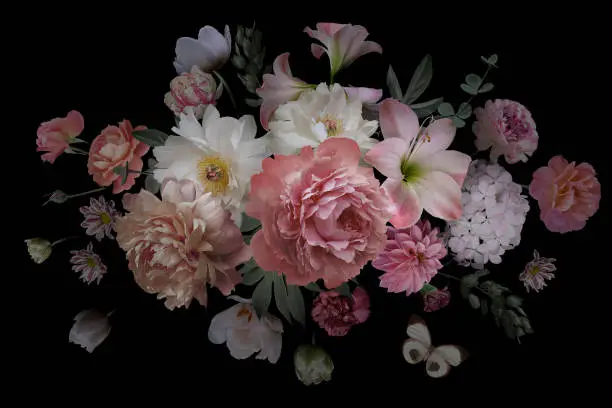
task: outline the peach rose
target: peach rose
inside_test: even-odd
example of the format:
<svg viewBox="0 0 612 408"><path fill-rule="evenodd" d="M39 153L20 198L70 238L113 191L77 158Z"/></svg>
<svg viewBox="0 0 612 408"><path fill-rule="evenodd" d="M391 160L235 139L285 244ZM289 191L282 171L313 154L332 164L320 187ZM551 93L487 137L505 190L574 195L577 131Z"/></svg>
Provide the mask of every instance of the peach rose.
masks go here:
<svg viewBox="0 0 612 408"><path fill-rule="evenodd" d="M117 126L107 126L93 141L90 148L88 163L88 168L89 174L93 176L94 181L101 186L108 186L114 183L113 190L113 195L122 192L120 191L128 190L135 184L135 180L139 174L143 167L142 157L149 150L149 146L133 137L132 131L137 130L145 130L146 126L138 126L134 129L128 120L124 120ZM127 180L122 184L122 177L112 171L117 167L127 165L129 170L137 171L128 173Z"/></svg>

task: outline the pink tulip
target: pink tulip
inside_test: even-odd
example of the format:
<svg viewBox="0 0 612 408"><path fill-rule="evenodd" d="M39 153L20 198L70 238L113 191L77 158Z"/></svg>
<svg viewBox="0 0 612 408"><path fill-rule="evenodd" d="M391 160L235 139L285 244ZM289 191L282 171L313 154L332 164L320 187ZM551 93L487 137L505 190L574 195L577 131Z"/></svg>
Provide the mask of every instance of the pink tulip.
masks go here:
<svg viewBox="0 0 612 408"><path fill-rule="evenodd" d="M47 152L41 156L42 160L53 164L56 159L68 148L73 139L81 134L84 127L84 120L82 115L77 111L72 110L65 118L56 118L41 124L37 131L37 151Z"/></svg>
<svg viewBox="0 0 612 408"><path fill-rule="evenodd" d="M365 156L365 160L388 178L382 186L393 203L393 217L390 222L397 228L409 227L418 221L424 209L435 217L447 220L457 220L461 215L461 187L466 176L471 159L468 155L455 151L447 151L455 136L455 129L450 119L439 119L430 124L427 128L421 129L416 114L407 106L393 99L387 99L380 104L380 125L385 140L374 146Z"/></svg>

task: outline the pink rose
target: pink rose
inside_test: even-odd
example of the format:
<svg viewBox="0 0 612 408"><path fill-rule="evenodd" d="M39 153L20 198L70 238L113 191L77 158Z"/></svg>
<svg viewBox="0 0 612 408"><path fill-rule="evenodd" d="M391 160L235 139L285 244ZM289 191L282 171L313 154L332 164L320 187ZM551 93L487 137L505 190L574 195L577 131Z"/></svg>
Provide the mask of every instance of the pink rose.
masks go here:
<svg viewBox="0 0 612 408"><path fill-rule="evenodd" d="M144 166L141 157L149 151L149 146L133 137L132 132L135 130L145 130L146 126L139 126L134 129L128 120L123 120L118 126L107 126L93 141L90 148L88 163L88 168L89 174L93 176L94 181L101 186L108 186L114 183L113 190L114 195L122 191L128 190L135 184L135 180ZM126 182L122 185L122 178L113 171L116 167L127 165L129 170L137 171L128 173Z"/></svg>
<svg viewBox="0 0 612 408"><path fill-rule="evenodd" d="M450 301L451 295L447 287L441 290L437 289L423 294L424 310L426 312L431 312L439 310L447 306Z"/></svg>
<svg viewBox="0 0 612 408"><path fill-rule="evenodd" d="M210 193L201 195L199 186L191 181L184 180L166 179L162 187L162 201L144 189L138 194L125 194L124 208L130 212L116 221L117 242L126 253L130 269L134 274L136 283L148 293L157 293L158 298L166 298L165 306L170 309L189 305L194 297L202 306L207 304L207 284L217 287L226 297L241 280L240 274L235 267L251 258L249 247L244 242L240 230L231 219L230 215Z"/></svg>
<svg viewBox="0 0 612 408"><path fill-rule="evenodd" d="M601 187L596 177L596 172L590 164L582 163L576 166L575 162L569 163L562 156L558 155L550 159L547 167L542 167L535 171L529 189L531 196L537 200L540 208L540 218L548 229L553 232L563 233L583 229L588 218L594 215L598 211L601 192Z"/></svg>
<svg viewBox="0 0 612 408"><path fill-rule="evenodd" d="M55 118L50 121L42 123L38 129L37 134L37 152L48 152L41 156L41 160L52 163L68 148L73 138L79 136L84 127L84 120L82 115L77 111L72 110L65 118Z"/></svg>
<svg viewBox="0 0 612 408"><path fill-rule="evenodd" d="M314 152L312 147L303 147L298 155L281 155L263 160L263 172L253 176L246 213L262 222L262 228L252 237L251 246L256 261L263 269L285 274L288 284L305 285L322 277L327 287L333 288L359 274L362 267L376 256L386 242L386 222L390 219L389 203L371 169L358 166L361 155L358 144L352 139L339 137L325 139Z"/></svg>
<svg viewBox="0 0 612 408"><path fill-rule="evenodd" d="M165 104L178 116L182 113L186 107L191 106L197 119L202 119L204 111L209 104L214 104L222 88L217 89L215 80L210 74L202 72L198 66L194 65L191 69L191 73L184 73L174 78L170 83L170 92L166 93L164 100Z"/></svg>
<svg viewBox="0 0 612 408"><path fill-rule="evenodd" d="M313 303L312 314L313 320L331 336L345 336L353 325L365 322L369 316L370 312L370 301L367 292L363 289L359 287L354 290L352 298L345 297L334 291L322 292L314 299Z"/></svg>

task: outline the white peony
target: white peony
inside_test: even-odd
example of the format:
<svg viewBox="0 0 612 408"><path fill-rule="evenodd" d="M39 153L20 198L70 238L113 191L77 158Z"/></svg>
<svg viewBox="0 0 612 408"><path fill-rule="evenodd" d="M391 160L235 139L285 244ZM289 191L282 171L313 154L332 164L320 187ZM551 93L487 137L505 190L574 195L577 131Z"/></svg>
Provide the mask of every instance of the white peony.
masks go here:
<svg viewBox="0 0 612 408"><path fill-rule="evenodd" d="M251 176L261 171L263 159L269 155L266 144L266 138L255 139L257 128L254 118L250 115L243 116L239 119L228 117L221 117L215 106L209 105L204 113L201 125L190 108L180 115L179 126L172 129L178 136L169 136L165 144L154 148L153 153L158 162L154 174L155 179L161 183L167 178L186 179L195 181L206 191L221 199L226 206L232 213L233 220L240 226L245 201L249 188Z"/></svg>
<svg viewBox="0 0 612 408"><path fill-rule="evenodd" d="M350 138L356 141L365 154L377 141L371 137L378 128L378 122L364 120L362 116L362 101L358 98L348 99L344 88L338 84L334 84L331 89L323 82L315 90L302 92L297 100L288 102L278 107L269 124L271 137L270 148L274 154L286 155L295 153L304 146L317 146L328 137L343 137Z"/></svg>

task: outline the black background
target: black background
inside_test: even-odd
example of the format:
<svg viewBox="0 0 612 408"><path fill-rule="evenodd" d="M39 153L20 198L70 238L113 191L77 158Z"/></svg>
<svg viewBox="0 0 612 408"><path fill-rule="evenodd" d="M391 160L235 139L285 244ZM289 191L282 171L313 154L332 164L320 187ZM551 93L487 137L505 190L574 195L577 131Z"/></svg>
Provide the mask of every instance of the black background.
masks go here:
<svg viewBox="0 0 612 408"><path fill-rule="evenodd" d="M102 386L110 395L128 390L154 397L176 393L205 404L208 394L224 389L224 402L250 397L241 390L260 388L260 400L270 391L324 394L333 392L367 394L405 401L440 390L452 396L459 389L477 400L494 393L501 399L527 399L547 388L557 394L577 390L582 362L592 361L590 349L570 345L592 338L594 301L603 295L595 280L607 270L604 261L607 220L607 164L601 140L610 135L593 126L592 106L568 94L589 81L584 61L594 61L585 43L574 44L562 26L537 26L538 18L515 17L485 25L481 17L461 20L452 16L444 18L431 8L405 16L387 12L380 15L338 13L307 17L291 9L271 7L277 14L252 15L193 5L170 6L165 12L89 9L41 9L29 27L37 46L15 58L28 74L23 78L14 78L15 84L26 83L19 138L27 172L33 176L20 197L28 214L19 224L19 239L40 236L53 240L73 234L85 237L56 247L51 258L41 266L29 261L24 245L20 247L21 272L31 280L37 296L24 303L32 307L21 325L34 333L18 341L29 348L20 355L24 381L49 386L56 393L84 391ZM538 205L533 199L519 247L506 253L501 265L492 268L494 278L526 298L525 308L536 331L520 344L507 340L491 319L470 308L450 281L453 298L448 308L425 315L420 298L388 293L377 286L379 272L368 266L359 278L370 294L372 315L366 323L354 327L346 337L330 338L320 329L285 325L282 357L276 365L253 359L234 361L224 345L212 345L206 336L211 317L233 304L211 289L208 310L194 302L190 308L170 312L154 297L136 287L122 252L113 240L91 241L110 269L99 285L84 285L70 269L68 250L84 248L87 244L78 207L88 203L88 198L74 199L62 205L41 206L44 194L59 189L72 194L97 187L87 173L85 156L63 155L52 165L41 162L34 146L38 124L76 109L85 116L85 130L81 137L90 141L107 125L123 120L168 131L174 122L162 100L175 73L172 65L176 38L196 35L200 27L209 24L220 30L228 22L234 34L236 23L250 25L255 18L263 32L268 64L281 52L291 51L290 64L294 75L313 84L327 80L327 57L318 62L308 51L312 40L301 30L327 20L366 25L371 39L383 45L383 55L368 54L336 78L340 84L383 88L388 64L392 64L404 90L417 63L428 51L433 57L434 80L420 101L442 96L455 106L467 98L458 87L466 74L485 72L479 55L499 54L499 69L492 72L493 92L475 99L473 105L482 105L487 97L519 100L532 112L540 138L538 150L528 162L511 165L501 162L519 184L529 184L531 173L558 153L573 161L592 163L603 187L600 209L583 230L562 235L548 232L540 221ZM470 358L443 380L428 379L422 366L409 366L400 355L407 322L413 312L425 317L435 344L455 343L470 351ZM332 382L313 388L303 387L293 374L292 354L298 344L309 341L314 329L318 343L330 353L336 366ZM106 312L113 310L111 335L92 355L67 341L74 314L91 306ZM535 248L544 256L557 258L558 274L541 293L526 295L517 277ZM467 127L459 131L453 148L472 153L474 137ZM257 110L243 106L235 113L225 95L219 105L222 115L258 114ZM242 92L229 63L223 70L235 93ZM453 265L444 271L458 276L467 270ZM442 277L432 283L444 285Z"/></svg>

